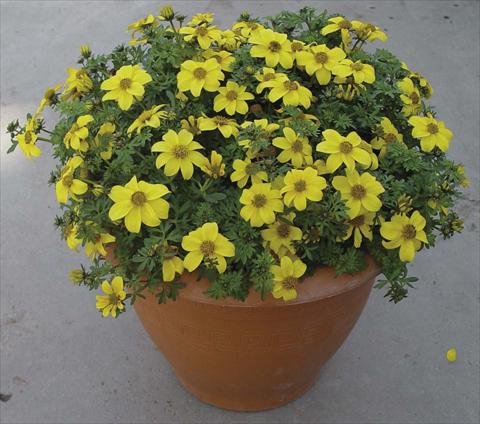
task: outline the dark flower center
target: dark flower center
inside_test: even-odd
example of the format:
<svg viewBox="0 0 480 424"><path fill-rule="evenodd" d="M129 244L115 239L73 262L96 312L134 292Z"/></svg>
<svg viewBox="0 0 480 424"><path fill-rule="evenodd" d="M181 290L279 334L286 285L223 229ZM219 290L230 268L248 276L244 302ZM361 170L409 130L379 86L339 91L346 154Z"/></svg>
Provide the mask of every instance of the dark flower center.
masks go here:
<svg viewBox="0 0 480 424"><path fill-rule="evenodd" d="M345 154L346 154L350 153L353 149L353 147L351 143L347 141L344 141L340 143L340 151Z"/></svg>
<svg viewBox="0 0 480 424"><path fill-rule="evenodd" d="M359 184L355 184L357 185L352 186L351 191L351 195L355 200L359 200L365 197L366 194L366 190L364 186Z"/></svg>
<svg viewBox="0 0 480 424"><path fill-rule="evenodd" d="M139 190L132 195L131 200L134 205L139 206L143 205L147 200L145 194Z"/></svg>
<svg viewBox="0 0 480 424"><path fill-rule="evenodd" d="M73 183L73 176L69 175L68 175L63 178L63 185L70 188Z"/></svg>
<svg viewBox="0 0 480 424"><path fill-rule="evenodd" d="M353 63L351 66L351 68L355 71L361 71L363 68L363 64L359 63Z"/></svg>
<svg viewBox="0 0 480 424"><path fill-rule="evenodd" d="M298 42L299 41L295 42L295 41L291 43L291 47L292 51L297 52L297 51L301 51L303 50L303 46L302 43Z"/></svg>
<svg viewBox="0 0 480 424"><path fill-rule="evenodd" d="M189 152L186 146L182 145L178 145L174 147L173 154L174 155L176 159L185 159L188 155Z"/></svg>
<svg viewBox="0 0 480 424"><path fill-rule="evenodd" d="M267 81L271 80L275 78L275 74L273 73L268 73L263 75L263 81Z"/></svg>
<svg viewBox="0 0 480 424"><path fill-rule="evenodd" d="M364 225L365 221L365 217L364 215L360 215L350 220L349 222L352 226L356 227L360 227L360 226Z"/></svg>
<svg viewBox="0 0 480 424"><path fill-rule="evenodd" d="M277 228L277 234L282 238L288 238L290 234L290 226L283 222L279 224Z"/></svg>
<svg viewBox="0 0 480 424"><path fill-rule="evenodd" d="M408 224L404 226L402 230L402 237L407 240L410 240L415 238L416 234L416 230L414 226L410 224Z"/></svg>
<svg viewBox="0 0 480 424"><path fill-rule="evenodd" d="M229 90L228 92L227 90L226 96L227 100L232 101L236 100L238 96L238 94L237 92L233 90Z"/></svg>
<svg viewBox="0 0 480 424"><path fill-rule="evenodd" d="M415 92L411 93L409 97L410 97L410 98L414 104L418 103L420 99L419 95Z"/></svg>
<svg viewBox="0 0 480 424"><path fill-rule="evenodd" d="M320 64L323 64L327 62L328 60L328 55L324 52L319 52L315 54L315 61Z"/></svg>
<svg viewBox="0 0 480 424"><path fill-rule="evenodd" d="M132 84L132 80L129 78L123 78L120 82L120 87L122 90L126 90L130 88Z"/></svg>
<svg viewBox="0 0 480 424"><path fill-rule="evenodd" d="M257 208L261 208L266 205L267 201L267 199L265 195L261 194L255 194L252 201L252 205Z"/></svg>
<svg viewBox="0 0 480 424"><path fill-rule="evenodd" d="M347 20L344 20L338 23L338 27L341 29L350 29L352 25L351 26L351 22Z"/></svg>
<svg viewBox="0 0 480 424"><path fill-rule="evenodd" d="M194 70L193 74L196 79L204 79L207 73L206 70L200 67Z"/></svg>
<svg viewBox="0 0 480 424"><path fill-rule="evenodd" d="M301 140L297 139L292 145L292 147L291 147L294 153L301 153L303 150L303 144Z"/></svg>
<svg viewBox="0 0 480 424"><path fill-rule="evenodd" d="M268 47L271 52L279 52L281 49L281 44L276 41L272 41L269 43L269 47Z"/></svg>
<svg viewBox="0 0 480 424"><path fill-rule="evenodd" d="M306 190L306 184L305 180L299 180L294 183L294 190L297 192L302 192Z"/></svg>
<svg viewBox="0 0 480 424"><path fill-rule="evenodd" d="M298 90L298 83L294 81L287 81L283 83L285 89L289 90L290 91Z"/></svg>
<svg viewBox="0 0 480 424"><path fill-rule="evenodd" d="M392 133L388 133L383 136L385 137L383 137L386 143L391 143L395 141L396 141L396 136Z"/></svg>
<svg viewBox="0 0 480 424"><path fill-rule="evenodd" d="M427 127L428 132L433 135L433 134L437 134L439 131L439 129L437 125L433 123L429 123Z"/></svg>
<svg viewBox="0 0 480 424"><path fill-rule="evenodd" d="M209 240L202 241L200 248L201 253L205 256L209 256L213 254L215 250L215 244L213 241Z"/></svg>
<svg viewBox="0 0 480 424"><path fill-rule="evenodd" d="M293 277L286 277L282 282L282 287L287 290L294 289L296 285L297 281L297 279Z"/></svg>
<svg viewBox="0 0 480 424"><path fill-rule="evenodd" d="M196 31L195 31L198 36L204 36L208 34L208 30L205 27L201 26L197 28Z"/></svg>

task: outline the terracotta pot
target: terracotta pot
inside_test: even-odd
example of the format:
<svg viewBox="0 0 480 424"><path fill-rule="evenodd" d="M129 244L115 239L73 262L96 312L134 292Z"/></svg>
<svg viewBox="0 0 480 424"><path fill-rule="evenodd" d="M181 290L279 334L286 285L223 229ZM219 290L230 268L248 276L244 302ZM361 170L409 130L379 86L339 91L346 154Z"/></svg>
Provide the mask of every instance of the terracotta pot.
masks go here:
<svg viewBox="0 0 480 424"><path fill-rule="evenodd" d="M157 346L169 361L181 383L200 400L222 408L241 411L255 411L275 408L295 399L301 395L314 383L321 367L341 346L359 317L366 302L379 269L372 259L368 257L368 267L362 272L355 275L345 275L335 278L333 268L319 268L313 276L307 278L297 287L298 297L293 301L286 303L270 296L263 302L257 292L252 291L245 302L230 299L216 300L206 297L203 293L210 284L204 278L196 282L196 275L185 273L181 279L187 286L179 292L178 300L159 305L154 295L145 291L146 300L139 298L133 305L143 325Z"/></svg>

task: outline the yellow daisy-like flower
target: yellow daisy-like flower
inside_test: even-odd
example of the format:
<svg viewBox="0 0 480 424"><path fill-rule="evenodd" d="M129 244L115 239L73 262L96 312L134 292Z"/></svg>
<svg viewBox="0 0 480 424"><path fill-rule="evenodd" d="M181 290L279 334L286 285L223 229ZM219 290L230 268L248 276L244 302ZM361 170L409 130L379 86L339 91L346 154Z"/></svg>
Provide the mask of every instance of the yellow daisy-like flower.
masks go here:
<svg viewBox="0 0 480 424"><path fill-rule="evenodd" d="M155 17L150 13L148 16L130 24L127 28L128 31L132 31L131 35L131 39L129 42L130 45L144 44L143 43L147 42L147 38L136 39L135 36L138 31L143 34L144 30L158 26L158 23Z"/></svg>
<svg viewBox="0 0 480 424"><path fill-rule="evenodd" d="M266 67L262 67L262 72L258 72L254 75L256 79L260 82L256 89L256 93L259 94L266 88L273 88L272 83L276 82L283 82L288 80L287 75L282 73L276 73L274 69Z"/></svg>
<svg viewBox="0 0 480 424"><path fill-rule="evenodd" d="M317 170L311 167L308 167L302 170L295 169L288 172L284 178L284 186L281 190L281 193L284 194L284 201L286 206L291 206L293 204L296 209L300 211L305 210L307 203L307 199L311 201L320 201L323 197L323 190L328 186L325 178L318 175Z"/></svg>
<svg viewBox="0 0 480 424"><path fill-rule="evenodd" d="M381 207L382 203L378 196L385 191L382 185L377 181L375 177L366 172L360 174L354 169L350 170L346 169L346 176L335 176L332 181L333 187L341 193L342 199L346 201L350 216L355 216L359 215L362 209L372 212L378 211Z"/></svg>
<svg viewBox="0 0 480 424"><path fill-rule="evenodd" d="M222 154L221 156L218 152L217 153L214 149L211 153L211 157L209 161L207 160L201 168L201 170L211 177L215 179L225 175L225 165L223 162Z"/></svg>
<svg viewBox="0 0 480 424"><path fill-rule="evenodd" d="M284 137L277 137L273 139L272 144L277 147L283 150L277 157L278 161L282 163L285 163L290 161L295 168L300 168L305 163L310 165L313 163L312 152L312 148L307 138L299 136L292 128L286 127L283 130Z"/></svg>
<svg viewBox="0 0 480 424"><path fill-rule="evenodd" d="M93 260L97 254L98 254L104 257L108 254L107 253L104 247L104 244L112 243L116 240L115 236L108 233L99 233L94 241L87 241L85 245L85 252L88 257Z"/></svg>
<svg viewBox="0 0 480 424"><path fill-rule="evenodd" d="M340 31L341 33L342 42L346 45L351 41L351 38L349 32L352 28L352 23L348 20L340 16L327 19L331 23L327 25L321 29L321 35L327 35L334 32Z"/></svg>
<svg viewBox="0 0 480 424"><path fill-rule="evenodd" d="M65 227L64 231L64 235L66 240L67 246L72 250L76 252L78 252L78 247L82 242L82 240L77 237L78 235L78 229L77 225L73 224L74 225L69 225Z"/></svg>
<svg viewBox="0 0 480 424"><path fill-rule="evenodd" d="M262 183L260 184L255 184L249 189L244 189L240 198L240 203L244 205L240 212L241 217L245 220L250 222L251 227L259 227L265 224L272 224L275 220L275 212L282 212L284 207L281 197L280 191L272 188L270 183Z"/></svg>
<svg viewBox="0 0 480 424"><path fill-rule="evenodd" d="M282 81L275 81L271 83L271 89L269 93L268 98L271 102L275 102L281 98L285 106L296 106L300 105L307 109L310 107L313 96L311 91L307 88L295 81L288 80Z"/></svg>
<svg viewBox="0 0 480 424"><path fill-rule="evenodd" d="M198 124L200 131L204 131L219 130L224 138L228 138L232 136L236 137L239 131L237 122L233 119L227 118L223 116L215 116L210 118L208 117L202 117L198 118Z"/></svg>
<svg viewBox="0 0 480 424"><path fill-rule="evenodd" d="M34 118L28 120L25 127L25 132L17 135L16 138L19 146L27 158L31 160L33 157L37 157L41 154L41 150L36 146L37 136L35 132L36 124Z"/></svg>
<svg viewBox="0 0 480 424"><path fill-rule="evenodd" d="M383 222L380 228L380 234L385 240L381 242L386 249L393 249L400 248L399 253L400 260L404 262L411 262L415 256L415 252L419 250L423 243L428 244L424 229L426 224L426 220L418 211L414 211L410 217L405 214L396 214L392 216L391 221Z"/></svg>
<svg viewBox="0 0 480 424"><path fill-rule="evenodd" d="M267 229L262 230L261 233L263 239L268 242L270 247L277 255L282 256L288 253L295 254L295 250L292 244L293 241L300 241L302 238L302 232L300 228L290 225L286 221L292 223L295 216L295 213L291 213L281 221L277 221Z"/></svg>
<svg viewBox="0 0 480 424"><path fill-rule="evenodd" d="M83 115L78 117L76 121L65 135L63 140L66 147L83 152L88 151L88 143L86 140L89 135L89 130L87 125L95 120L92 115Z"/></svg>
<svg viewBox="0 0 480 424"><path fill-rule="evenodd" d="M372 65L366 64L359 61L354 62L349 59L344 59L332 67L332 73L340 77L341 78L345 78L349 76L352 76L356 84L368 83L370 84L375 81L375 71Z"/></svg>
<svg viewBox="0 0 480 424"><path fill-rule="evenodd" d="M431 114L429 114L425 117L415 116L410 117L408 121L413 127L412 136L420 140L421 149L425 152L431 152L437 146L442 152L446 152L449 148L449 144L453 136L452 131L445 127L445 123L443 121L439 121L433 118Z"/></svg>
<svg viewBox="0 0 480 424"><path fill-rule="evenodd" d="M455 348L449 348L446 353L446 357L447 361L452 363L456 361L457 359L457 352Z"/></svg>
<svg viewBox="0 0 480 424"><path fill-rule="evenodd" d="M125 186L117 185L112 187L109 196L114 203L109 212L109 218L113 221L124 219L125 226L129 232L135 233L139 233L142 223L151 227L159 226L160 220L168 218L169 204L162 197L171 192L164 184L150 184L144 181L138 181L135 175L131 179Z"/></svg>
<svg viewBox="0 0 480 424"><path fill-rule="evenodd" d="M400 97L404 105L402 109L402 113L407 116L414 115L418 114L422 108L421 101L421 97L419 91L415 86L410 78L407 77L397 83L398 87L402 93Z"/></svg>
<svg viewBox="0 0 480 424"><path fill-rule="evenodd" d="M114 100L118 102L120 109L127 110L132 106L134 100L139 100L143 97L145 90L144 85L152 81L151 76L138 65L125 65L118 70L114 76L102 82L100 89L108 91L102 98L103 101Z"/></svg>
<svg viewBox="0 0 480 424"><path fill-rule="evenodd" d="M199 143L193 140L193 135L188 131L183 129L178 133L170 129L164 134L161 141L155 143L152 147L152 152L161 152L156 161L156 166L158 169L164 166L164 172L166 176L175 176L180 170L182 174L183 179L188 180L192 177L194 170L193 164L199 167L204 165L207 159L202 154L196 151L203 148Z"/></svg>
<svg viewBox="0 0 480 424"><path fill-rule="evenodd" d="M371 227L376 213L365 211L347 221L348 227L346 235L343 238L343 240L347 240L351 238L353 233L354 239L354 248L360 248L363 238L364 237L371 241L373 237Z"/></svg>
<svg viewBox="0 0 480 424"><path fill-rule="evenodd" d="M381 134L373 138L371 142L371 146L375 149L380 150L379 156L381 158L386 154L387 150L387 146L391 143L395 143L395 142L403 144L403 135L396 129L388 117L383 117L378 128Z"/></svg>
<svg viewBox="0 0 480 424"><path fill-rule="evenodd" d="M299 40L292 40L291 43L291 47L292 55L294 59L298 64L298 60L299 54L300 54L308 49L308 48L305 43Z"/></svg>
<svg viewBox="0 0 480 424"><path fill-rule="evenodd" d="M224 79L224 75L217 60L212 58L202 62L198 62L191 60L187 60L181 64L181 70L177 76L177 86L180 92L190 91L194 97L198 97L203 89L210 92L216 92L220 86L220 81Z"/></svg>
<svg viewBox="0 0 480 424"><path fill-rule="evenodd" d="M247 183L250 178L252 185L259 184L268 180L268 177L265 171L262 171L259 165L251 162L250 158L246 158L245 160L237 159L233 162L233 167L234 171L230 176L231 182L237 182L238 187L243 188Z"/></svg>
<svg viewBox="0 0 480 424"><path fill-rule="evenodd" d="M102 290L106 295L96 295L96 308L102 311L103 317L107 317L110 313L113 318L115 318L117 314L117 310L123 310L125 306L124 305L123 301L126 297L126 293L123 289L124 285L123 279L121 276L117 276L112 279L111 285L107 280L103 281L101 286Z"/></svg>
<svg viewBox="0 0 480 424"><path fill-rule="evenodd" d="M169 282L174 280L177 273L181 275L184 270L184 264L182 259L177 256L173 256L164 258L162 266L162 277L164 282Z"/></svg>
<svg viewBox="0 0 480 424"><path fill-rule="evenodd" d="M218 89L219 94L214 99L214 104L213 108L216 113L223 110L229 115L233 115L237 112L241 114L246 114L248 111L248 105L246 101L254 99L254 95L246 91L246 87L240 86L235 82L231 81L227 81L226 86Z"/></svg>
<svg viewBox="0 0 480 424"><path fill-rule="evenodd" d="M235 23L232 27L233 32L238 34L245 38L248 38L252 36L258 36L259 33L265 29L261 24L255 21L241 21Z"/></svg>
<svg viewBox="0 0 480 424"><path fill-rule="evenodd" d="M56 97L57 93L56 92L63 86L60 84L58 84L53 87L51 87L46 90L45 90L43 98L41 100L37 110L35 114L36 115L40 114L46 106L50 106L56 102Z"/></svg>
<svg viewBox="0 0 480 424"><path fill-rule="evenodd" d="M107 149L101 152L100 155L102 159L107 160L111 159L112 153L112 148L113 144L111 140L113 135L116 130L116 124L109 122L105 122L107 123L102 124L95 138L95 145L99 146L102 138L106 137L108 140Z"/></svg>
<svg viewBox="0 0 480 424"><path fill-rule="evenodd" d="M293 260L287 256L281 257L280 266L274 264L271 268L271 272L273 273L274 286L272 292L273 297L277 299L281 298L285 301L294 300L297 296L296 287L299 281L299 278L304 275L307 267L300 259L295 259Z"/></svg>
<svg viewBox="0 0 480 424"><path fill-rule="evenodd" d="M388 37L379 27L374 25L370 23L364 23L359 21L353 20L355 21L351 21L352 28L355 32L358 38L361 40L372 42L376 40L380 40L380 41L384 42L388 41Z"/></svg>
<svg viewBox="0 0 480 424"><path fill-rule="evenodd" d="M160 8L159 13L158 19L162 21L171 21L175 17L175 13L172 6L168 4Z"/></svg>
<svg viewBox="0 0 480 424"><path fill-rule="evenodd" d="M188 26L179 29L179 33L185 36L184 37L185 41L189 41L196 40L200 46L203 50L209 49L212 43L220 40L221 36L221 31L215 26L209 26L206 24L202 24L195 27Z"/></svg>
<svg viewBox="0 0 480 424"><path fill-rule="evenodd" d="M367 169L374 170L378 169L379 166L378 157L374 152L372 146L367 142L363 140L361 140L360 147L365 151L366 151L369 156L371 161L370 165L366 166L367 165L360 165L362 169Z"/></svg>
<svg viewBox="0 0 480 424"><path fill-rule="evenodd" d="M74 173L77 168L83 164L83 160L80 156L75 156L68 160L68 161L62 170L59 178L55 186L57 202L62 203L67 203L69 195L72 199L77 200L76 196L84 194L88 190L88 185L84 182L78 179L74 178Z"/></svg>
<svg viewBox="0 0 480 424"><path fill-rule="evenodd" d="M233 257L235 254L235 245L218 232L218 225L214 222L208 222L201 227L191 232L182 238L182 248L189 252L184 259L185 268L190 272L194 270L206 259L215 262L215 266L220 274L225 272L227 266L225 257Z"/></svg>
<svg viewBox="0 0 480 424"><path fill-rule="evenodd" d="M136 130L138 135L142 129L146 127L159 128L160 126L160 119L165 118L168 114L167 112L162 110L166 105L165 104L161 104L155 106L148 110L143 111L133 123L129 127L126 132L129 134Z"/></svg>
<svg viewBox="0 0 480 424"><path fill-rule="evenodd" d="M212 22L213 22L214 17L214 13L208 12L206 13L198 13L192 16L191 20L189 23L190 26L196 26L204 24L208 24Z"/></svg>
<svg viewBox="0 0 480 424"><path fill-rule="evenodd" d="M191 115L186 119L181 119L181 124L182 128L190 132L194 135L198 135L202 132L199 126L199 119Z"/></svg>
<svg viewBox="0 0 480 424"><path fill-rule="evenodd" d="M371 165L371 158L368 152L361 147L362 140L356 132L352 131L345 137L341 135L336 131L331 129L328 129L322 132L322 134L325 140L316 146L316 151L329 154L326 163L328 170L333 173L344 163L348 169L354 169L357 162L367 167Z"/></svg>
<svg viewBox="0 0 480 424"><path fill-rule="evenodd" d="M80 70L68 67L67 70L68 76L64 84L65 85L64 94L66 98L77 98L89 92L93 87L93 83L85 69L78 69Z"/></svg>
<svg viewBox="0 0 480 424"><path fill-rule="evenodd" d="M232 53L222 50L216 50L210 49L203 52L203 57L207 60L211 58L215 59L218 63L222 71L228 72L232 72L232 66L235 61L235 59Z"/></svg>
<svg viewBox="0 0 480 424"><path fill-rule="evenodd" d="M241 44L241 37L238 36L234 31L230 30L226 30L222 31L220 40L218 42L219 46L226 50L230 51L231 52L235 51Z"/></svg>
<svg viewBox="0 0 480 424"><path fill-rule="evenodd" d="M346 57L346 53L341 49L337 47L330 49L324 44L320 45L312 46L307 50L301 51L297 56L297 61L298 65L305 66L305 69L309 76L315 74L315 75L319 84L324 85L328 84L330 82L332 74L332 69L340 63Z"/></svg>
<svg viewBox="0 0 480 424"><path fill-rule="evenodd" d="M288 69L292 68L293 64L293 56L291 48L291 43L288 39L287 34L277 33L270 29L263 29L251 35L249 39L249 43L254 44L250 50L250 56L258 58L264 58L268 67L274 67L280 64L283 68Z"/></svg>

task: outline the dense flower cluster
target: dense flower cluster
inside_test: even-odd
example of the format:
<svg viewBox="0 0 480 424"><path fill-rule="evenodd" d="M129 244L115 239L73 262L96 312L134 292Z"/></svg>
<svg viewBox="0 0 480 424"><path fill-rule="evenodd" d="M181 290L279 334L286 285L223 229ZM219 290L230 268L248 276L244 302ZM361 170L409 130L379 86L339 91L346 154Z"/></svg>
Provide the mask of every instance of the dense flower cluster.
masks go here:
<svg viewBox="0 0 480 424"><path fill-rule="evenodd" d="M77 251L81 243L94 266L72 271L71 280L95 288L110 274L114 279L101 283L105 296L97 296L97 306L105 316L123 311L125 298L135 299L146 288L154 290L160 301L175 297L184 271L197 271L211 279L210 296L245 298L251 288L284 300L295 299L297 283L318 266L334 266L338 273L360 271L365 264L364 253L372 254L379 263L389 285L388 295L398 302L415 279L406 275L406 266L420 249L432 246L439 231L445 238L462 229L461 221L451 209L459 195L458 186L467 184L462 167L445 158L453 134L424 101L434 92L426 79L382 49L370 54L362 48L368 42L388 40L378 26L304 8L297 13L285 12L266 20L254 19L245 12L230 29L222 30L214 26L212 13L197 14L188 22L170 7L163 7L159 16L149 15L127 27L133 34L128 46L118 46L111 54L94 56L86 45L81 47L80 69L69 68L66 83L47 89L36 113L28 116L24 128L13 122L9 127L14 147L18 144L28 158L40 156L39 141L50 142L60 165L51 174L63 215L56 218L69 247ZM61 114L53 131L47 130L41 114L48 105ZM106 261L107 245L114 242L118 265Z"/></svg>

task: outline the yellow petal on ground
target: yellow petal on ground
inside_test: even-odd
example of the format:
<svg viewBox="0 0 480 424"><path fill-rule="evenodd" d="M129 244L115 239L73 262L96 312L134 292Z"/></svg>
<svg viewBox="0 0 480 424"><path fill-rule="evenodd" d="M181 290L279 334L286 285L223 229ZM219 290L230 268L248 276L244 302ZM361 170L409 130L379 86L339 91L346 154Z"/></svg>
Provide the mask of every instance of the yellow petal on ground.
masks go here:
<svg viewBox="0 0 480 424"><path fill-rule="evenodd" d="M446 358L448 362L455 362L457 358L457 352L455 348L450 348L446 353Z"/></svg>

